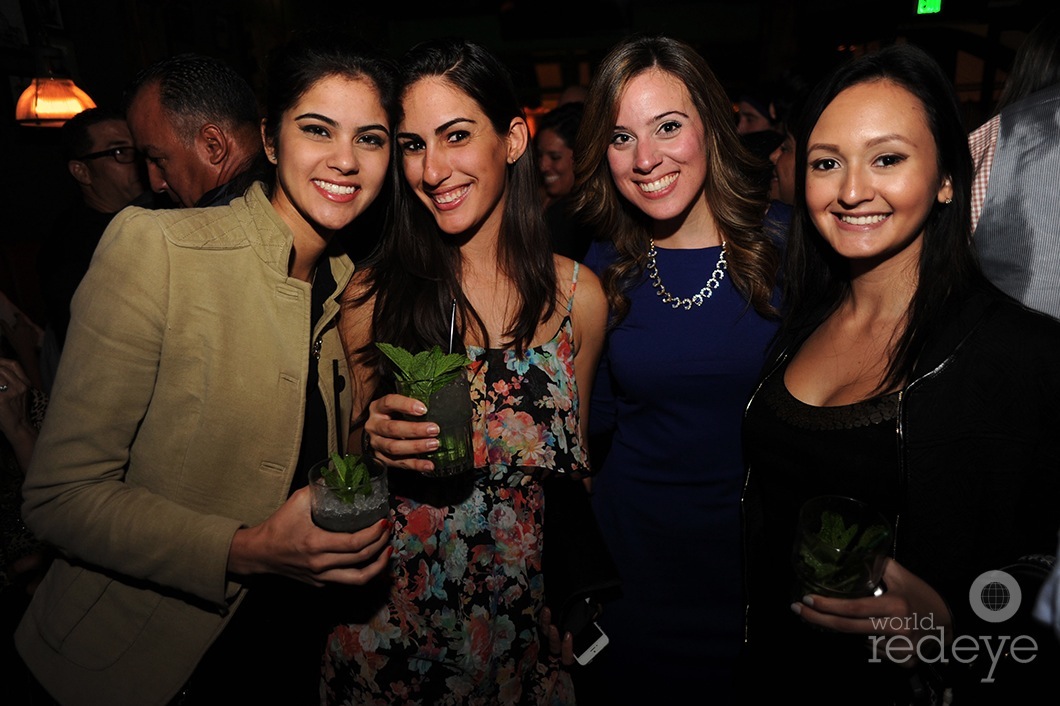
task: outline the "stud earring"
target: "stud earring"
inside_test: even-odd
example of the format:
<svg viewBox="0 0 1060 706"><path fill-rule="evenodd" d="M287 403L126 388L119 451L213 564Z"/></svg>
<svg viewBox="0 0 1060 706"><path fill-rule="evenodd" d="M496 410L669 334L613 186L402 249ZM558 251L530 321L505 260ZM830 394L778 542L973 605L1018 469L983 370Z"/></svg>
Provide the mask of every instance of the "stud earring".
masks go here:
<svg viewBox="0 0 1060 706"><path fill-rule="evenodd" d="M944 203L947 204L947 205L952 203L953 199L951 198L947 198Z"/></svg>

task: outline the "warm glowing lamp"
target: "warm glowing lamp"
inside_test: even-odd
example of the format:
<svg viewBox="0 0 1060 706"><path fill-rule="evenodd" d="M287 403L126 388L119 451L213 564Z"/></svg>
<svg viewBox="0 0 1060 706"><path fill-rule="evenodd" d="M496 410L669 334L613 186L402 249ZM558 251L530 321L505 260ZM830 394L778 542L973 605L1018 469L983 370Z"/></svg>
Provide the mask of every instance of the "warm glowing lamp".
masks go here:
<svg viewBox="0 0 1060 706"><path fill-rule="evenodd" d="M23 125L43 127L59 127L67 120L86 109L96 107L94 101L69 78L46 77L33 79L30 85L21 95L16 106L16 120Z"/></svg>

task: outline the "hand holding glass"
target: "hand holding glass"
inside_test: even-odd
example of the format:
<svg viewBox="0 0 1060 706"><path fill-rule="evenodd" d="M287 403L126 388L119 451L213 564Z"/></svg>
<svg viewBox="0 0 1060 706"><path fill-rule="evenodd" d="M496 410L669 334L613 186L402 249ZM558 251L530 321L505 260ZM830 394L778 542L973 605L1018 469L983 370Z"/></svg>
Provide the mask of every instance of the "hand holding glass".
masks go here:
<svg viewBox="0 0 1060 706"><path fill-rule="evenodd" d="M427 407L427 412L422 417L409 417L410 420L436 423L439 428L438 449L424 455L435 465L432 475L441 476L455 475L471 469L474 461L471 431L473 412L468 379L462 370L452 381L429 394L423 394L424 386L417 381L396 379L398 393L422 401Z"/></svg>
<svg viewBox="0 0 1060 706"><path fill-rule="evenodd" d="M461 353L443 353L439 346L413 354L403 348L379 342L377 346L393 365L397 392L401 395L419 400L427 407L427 412L421 417L404 417L411 421L433 422L439 427L438 450L427 453L423 456L434 464L433 476L452 476L469 470L473 467L474 457L471 434L471 425L474 411L466 368L471 361Z"/></svg>

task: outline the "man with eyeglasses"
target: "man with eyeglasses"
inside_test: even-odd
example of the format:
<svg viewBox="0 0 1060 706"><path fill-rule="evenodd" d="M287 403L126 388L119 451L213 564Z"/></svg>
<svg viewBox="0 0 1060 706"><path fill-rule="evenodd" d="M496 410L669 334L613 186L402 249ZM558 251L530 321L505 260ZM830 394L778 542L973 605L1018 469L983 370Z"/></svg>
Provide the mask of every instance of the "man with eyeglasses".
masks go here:
<svg viewBox="0 0 1060 706"><path fill-rule="evenodd" d="M59 216L39 252L38 273L46 315L42 374L47 388L64 341L70 315L69 308L73 294L85 273L98 242L113 216L121 209L145 195L145 184L142 176L143 164L133 144L133 138L122 113L102 108L91 108L68 120L61 129L61 145L69 172L79 187L81 200Z"/></svg>

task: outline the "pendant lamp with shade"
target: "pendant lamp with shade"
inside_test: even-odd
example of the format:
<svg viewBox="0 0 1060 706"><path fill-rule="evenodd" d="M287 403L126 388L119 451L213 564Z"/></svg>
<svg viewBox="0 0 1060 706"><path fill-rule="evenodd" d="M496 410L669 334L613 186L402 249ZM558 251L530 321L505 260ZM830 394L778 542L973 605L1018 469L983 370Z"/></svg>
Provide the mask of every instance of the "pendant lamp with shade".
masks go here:
<svg viewBox="0 0 1060 706"><path fill-rule="evenodd" d="M46 76L33 79L17 101L15 115L17 122L21 125L40 127L61 127L66 120L87 109L96 107L95 102L69 78L64 78L53 76Z"/></svg>

